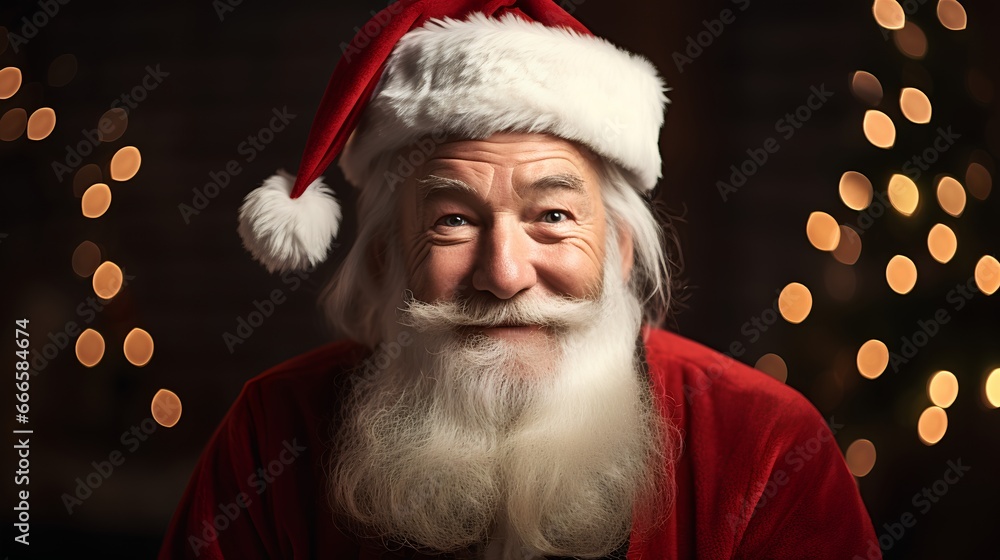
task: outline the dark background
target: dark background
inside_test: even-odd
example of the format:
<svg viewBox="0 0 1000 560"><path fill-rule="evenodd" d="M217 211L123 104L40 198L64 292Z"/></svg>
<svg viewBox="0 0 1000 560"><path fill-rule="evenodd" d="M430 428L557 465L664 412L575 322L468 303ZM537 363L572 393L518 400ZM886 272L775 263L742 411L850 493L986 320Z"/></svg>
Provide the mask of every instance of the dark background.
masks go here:
<svg viewBox="0 0 1000 560"><path fill-rule="evenodd" d="M930 47L922 62L905 58L874 22L869 1L656 2L575 0L563 3L592 31L652 60L673 89L661 143L665 166L660 197L676 216L683 254L683 306L669 327L721 351L741 342L749 365L768 352L780 354L788 364L788 382L844 427L836 434L841 450L860 437L873 441L879 454L875 467L858 485L879 534L909 510L918 520L885 553L891 558L993 557L997 549L1000 412L982 404L983 378L1000 364L1000 295L975 297L963 310L952 312L947 292L970 277L979 257L998 251L998 194L981 201L971 197L962 218L948 218L936 205L931 177L946 172L961 179L970 160L980 161L996 176L992 158L1000 151L1000 119L991 91L999 77L998 10L993 2L967 2L969 29L949 32L936 21L934 0L908 2L909 18L925 29ZM33 345L43 346L70 321L99 330L109 345L102 363L88 370L75 360L71 344L32 377L31 556L35 557L152 557L202 447L246 380L270 366L329 340L315 299L350 246L356 222L348 210L335 255L296 288L253 263L236 236L236 212L243 195L280 167L295 171L316 106L345 43L386 2L271 2L246 0L219 15L217 2L76 2L66 3L25 45L0 51L0 65L21 67L25 84L13 98L0 101L0 109L54 107L58 126L47 140L0 142L0 260L3 271L3 321L29 317ZM919 182L922 203L911 219L890 211L865 232L861 260L851 268L808 245L804 226L811 211L821 210L850 225L858 218L838 200L837 183L844 170L863 171L883 193L890 175L932 143L937 128L950 126L962 137ZM81 217L72 173L58 180L52 168L121 95L140 85L149 65L169 74L130 111L126 133L83 159L106 170L112 153L126 144L140 148L144 163L135 179L111 186L115 197L108 213L96 221ZM150 400L161 387L177 392L185 407L179 425L155 430L82 505L69 514L60 499L114 450L123 450L120 435L150 416ZM813 85L834 94L738 192L723 201L715 184L774 133L775 122L805 102ZM872 337L884 340L894 350L940 307L953 317L908 364L873 381L860 377L853 362L858 346ZM88 323L76 308L92 294L89 279L77 277L70 266L73 249L88 239L133 277L121 293ZM895 120L899 139L892 150L873 148L860 131L866 105L849 91L850 73L863 68L879 77L886 93L879 107ZM957 401L948 409L949 429L941 443L927 447L917 438L916 419L927 405L926 379L938 369L953 371L961 383ZM806 284L814 296L813 312L800 326L779 321L752 343L742 326L773 306L777 291L793 280ZM289 298L231 354L221 337L277 287ZM924 514L910 500L958 459L973 468ZM238 150L241 142L267 125L273 109L285 108L297 117L251 162ZM179 209L233 158L242 170L187 224ZM912 84L927 92L935 107L931 125L913 125L902 119L897 102L899 89ZM913 292L901 297L887 289L884 265L897 252L913 257L921 274ZM119 349L124 335L136 325L150 332L157 345L152 361L141 369L128 364ZM926 232L938 221L949 224L959 236L958 255L945 266L927 255ZM680 69L675 59L727 7L736 19ZM0 24L17 34L41 4L4 1ZM48 84L49 63L65 53L74 55L79 69L65 86ZM851 297L836 299L826 286L830 275L856 282ZM327 174L347 210L355 196L334 167ZM992 85L977 101L966 86L971 68ZM5 504L13 503L11 479L5 474Z"/></svg>

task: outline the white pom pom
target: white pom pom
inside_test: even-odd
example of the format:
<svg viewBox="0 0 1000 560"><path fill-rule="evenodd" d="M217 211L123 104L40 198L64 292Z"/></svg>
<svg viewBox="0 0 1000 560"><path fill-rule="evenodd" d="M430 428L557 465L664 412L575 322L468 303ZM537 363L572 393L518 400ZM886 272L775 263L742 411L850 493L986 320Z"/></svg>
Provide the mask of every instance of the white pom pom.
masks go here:
<svg viewBox="0 0 1000 560"><path fill-rule="evenodd" d="M239 234L246 249L271 272L307 269L325 260L331 245L338 232L341 216L341 209L330 188L322 183L322 177L312 182L298 199L289 198L295 177L280 169L277 174L270 177L259 187L247 195L239 211Z"/></svg>

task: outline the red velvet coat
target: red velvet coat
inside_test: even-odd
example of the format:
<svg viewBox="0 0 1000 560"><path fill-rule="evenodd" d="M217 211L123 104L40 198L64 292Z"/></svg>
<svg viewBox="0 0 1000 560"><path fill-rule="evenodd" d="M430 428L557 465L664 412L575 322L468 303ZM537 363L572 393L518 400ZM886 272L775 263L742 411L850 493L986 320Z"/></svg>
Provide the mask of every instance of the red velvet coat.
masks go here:
<svg viewBox="0 0 1000 560"><path fill-rule="evenodd" d="M656 329L649 331L646 354L656 398L661 409L684 433L683 453L676 468L676 506L660 530L644 539L633 534L627 559L692 558L849 559L879 555L872 524L832 433L840 427L831 419L828 423L802 395L772 378L680 336ZM388 553L371 541L362 543L333 526L327 503L322 468L333 405L345 382L344 371L369 353L355 342L339 341L294 358L249 381L205 449L166 534L160 559L184 558L249 560L261 558L321 558L342 559L413 558L404 552Z"/></svg>

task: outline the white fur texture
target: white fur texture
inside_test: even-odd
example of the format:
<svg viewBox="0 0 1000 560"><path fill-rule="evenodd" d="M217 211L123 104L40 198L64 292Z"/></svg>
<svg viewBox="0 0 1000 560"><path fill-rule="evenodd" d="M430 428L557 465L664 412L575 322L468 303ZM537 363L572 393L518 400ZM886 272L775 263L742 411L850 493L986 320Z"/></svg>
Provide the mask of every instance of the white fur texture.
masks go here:
<svg viewBox="0 0 1000 560"><path fill-rule="evenodd" d="M276 271L304 270L324 261L338 231L341 218L341 207L333 197L333 191L323 183L322 177L312 182L298 199L289 198L296 177L281 170L247 195L240 209L238 231L245 248L272 273Z"/></svg>
<svg viewBox="0 0 1000 560"><path fill-rule="evenodd" d="M581 35L571 30L525 21L511 14L495 20L477 12L465 20L435 19L406 34L397 44L384 73L354 135L346 145L339 163L349 182L360 187L370 172L370 163L382 152L402 147L420 139L448 134L478 140L500 131L547 132L566 139L578 141L637 175L641 189L652 189L662 174L658 140L667 101L663 81L650 61L623 50L598 37Z"/></svg>

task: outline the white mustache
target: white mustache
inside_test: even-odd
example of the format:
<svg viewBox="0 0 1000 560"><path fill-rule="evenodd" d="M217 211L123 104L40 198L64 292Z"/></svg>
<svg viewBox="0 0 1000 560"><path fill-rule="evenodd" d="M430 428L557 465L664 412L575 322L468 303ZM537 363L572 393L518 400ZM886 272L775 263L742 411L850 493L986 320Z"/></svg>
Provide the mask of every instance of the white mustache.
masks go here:
<svg viewBox="0 0 1000 560"><path fill-rule="evenodd" d="M463 327L489 328L505 326L541 326L560 332L569 331L592 324L601 307L600 301L568 297L516 297L509 300L486 301L481 298L468 298L458 301L447 301L427 302L416 300L407 290L399 323L421 332L441 333Z"/></svg>

